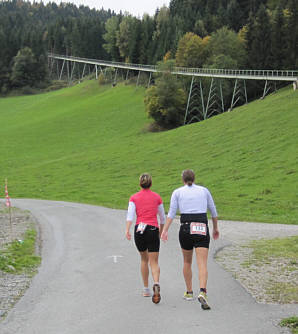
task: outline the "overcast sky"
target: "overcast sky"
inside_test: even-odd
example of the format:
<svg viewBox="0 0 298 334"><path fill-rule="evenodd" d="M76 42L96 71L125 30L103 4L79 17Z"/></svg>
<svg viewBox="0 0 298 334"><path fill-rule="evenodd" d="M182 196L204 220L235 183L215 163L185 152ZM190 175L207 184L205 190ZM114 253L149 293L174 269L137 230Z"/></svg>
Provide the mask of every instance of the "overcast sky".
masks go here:
<svg viewBox="0 0 298 334"><path fill-rule="evenodd" d="M62 2L71 2L77 5L81 5L82 4L91 8L101 9L102 7L107 10L109 8L118 14L121 9L123 13L126 11L135 16L141 16L145 13L152 15L154 15L156 9L161 7L164 5L168 6L170 1L171 0L71 0ZM44 3L53 2L60 3L60 0L43 0Z"/></svg>

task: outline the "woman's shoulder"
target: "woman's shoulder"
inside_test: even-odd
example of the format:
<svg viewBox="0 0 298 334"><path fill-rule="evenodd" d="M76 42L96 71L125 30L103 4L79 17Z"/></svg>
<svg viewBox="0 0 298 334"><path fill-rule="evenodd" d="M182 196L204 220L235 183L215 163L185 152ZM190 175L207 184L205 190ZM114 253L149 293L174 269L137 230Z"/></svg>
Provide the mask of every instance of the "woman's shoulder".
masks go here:
<svg viewBox="0 0 298 334"><path fill-rule="evenodd" d="M178 188L177 188L173 191L173 195L176 195L182 192L186 189L186 186L182 186Z"/></svg>
<svg viewBox="0 0 298 334"><path fill-rule="evenodd" d="M156 197L161 199L160 193L159 195L158 193L151 190L150 189L151 194Z"/></svg>
<svg viewBox="0 0 298 334"><path fill-rule="evenodd" d="M133 193L135 194L131 195L129 201L133 201L137 198L139 197L140 193L141 192L136 192L138 193Z"/></svg>
<svg viewBox="0 0 298 334"><path fill-rule="evenodd" d="M205 194L208 193L206 194L210 193L209 189L207 187L200 185L195 185L195 186L198 190L203 191Z"/></svg>

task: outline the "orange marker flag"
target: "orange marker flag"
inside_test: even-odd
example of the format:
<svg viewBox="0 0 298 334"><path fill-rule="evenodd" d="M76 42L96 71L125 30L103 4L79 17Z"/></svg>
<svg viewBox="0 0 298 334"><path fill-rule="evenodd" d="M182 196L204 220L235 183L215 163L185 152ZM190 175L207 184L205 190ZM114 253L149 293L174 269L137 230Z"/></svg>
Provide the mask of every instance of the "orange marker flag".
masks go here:
<svg viewBox="0 0 298 334"><path fill-rule="evenodd" d="M5 190L6 204L7 207L11 207L11 205L10 198L8 194L7 180L6 178L5 186Z"/></svg>

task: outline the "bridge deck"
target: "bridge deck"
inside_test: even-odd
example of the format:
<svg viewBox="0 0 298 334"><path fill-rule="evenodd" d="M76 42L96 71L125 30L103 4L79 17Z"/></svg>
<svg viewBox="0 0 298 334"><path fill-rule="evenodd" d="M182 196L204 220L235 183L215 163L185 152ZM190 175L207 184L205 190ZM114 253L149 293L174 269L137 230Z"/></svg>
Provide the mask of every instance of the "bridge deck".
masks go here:
<svg viewBox="0 0 298 334"><path fill-rule="evenodd" d="M202 77L209 77L227 79L261 80L282 81L290 81L294 82L298 81L298 71L280 70L243 70L221 69L190 68L178 67L174 67L172 71L173 74L182 75ZM52 54L48 54L49 59L50 58L87 64L109 67L120 68L129 70L133 70L149 72L161 72L156 65L146 65L125 63L91 59L77 57L67 56Z"/></svg>

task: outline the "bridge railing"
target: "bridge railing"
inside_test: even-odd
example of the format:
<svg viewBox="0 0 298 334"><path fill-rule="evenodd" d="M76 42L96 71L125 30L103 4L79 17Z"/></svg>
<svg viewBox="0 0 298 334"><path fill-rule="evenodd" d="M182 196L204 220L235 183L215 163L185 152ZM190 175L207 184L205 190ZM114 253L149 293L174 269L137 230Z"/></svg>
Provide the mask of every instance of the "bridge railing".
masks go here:
<svg viewBox="0 0 298 334"><path fill-rule="evenodd" d="M298 78L298 71L290 70L245 70L223 69L219 69L197 68L191 68L179 67L175 67L173 72L177 72L188 74L206 74L210 75L235 76L240 76L265 77L285 77L294 79Z"/></svg>
<svg viewBox="0 0 298 334"><path fill-rule="evenodd" d="M223 69L194 68L178 67L174 67L171 72L176 74L180 74L198 76L205 76L216 77L231 78L262 79L267 78L265 79L292 81L298 81L298 70L257 70ZM51 58L73 61L92 64L95 65L101 65L111 67L117 67L127 69L132 69L153 72L161 72L157 65L149 65L126 63L92 59L78 57L68 56L64 56L50 53L47 55Z"/></svg>

